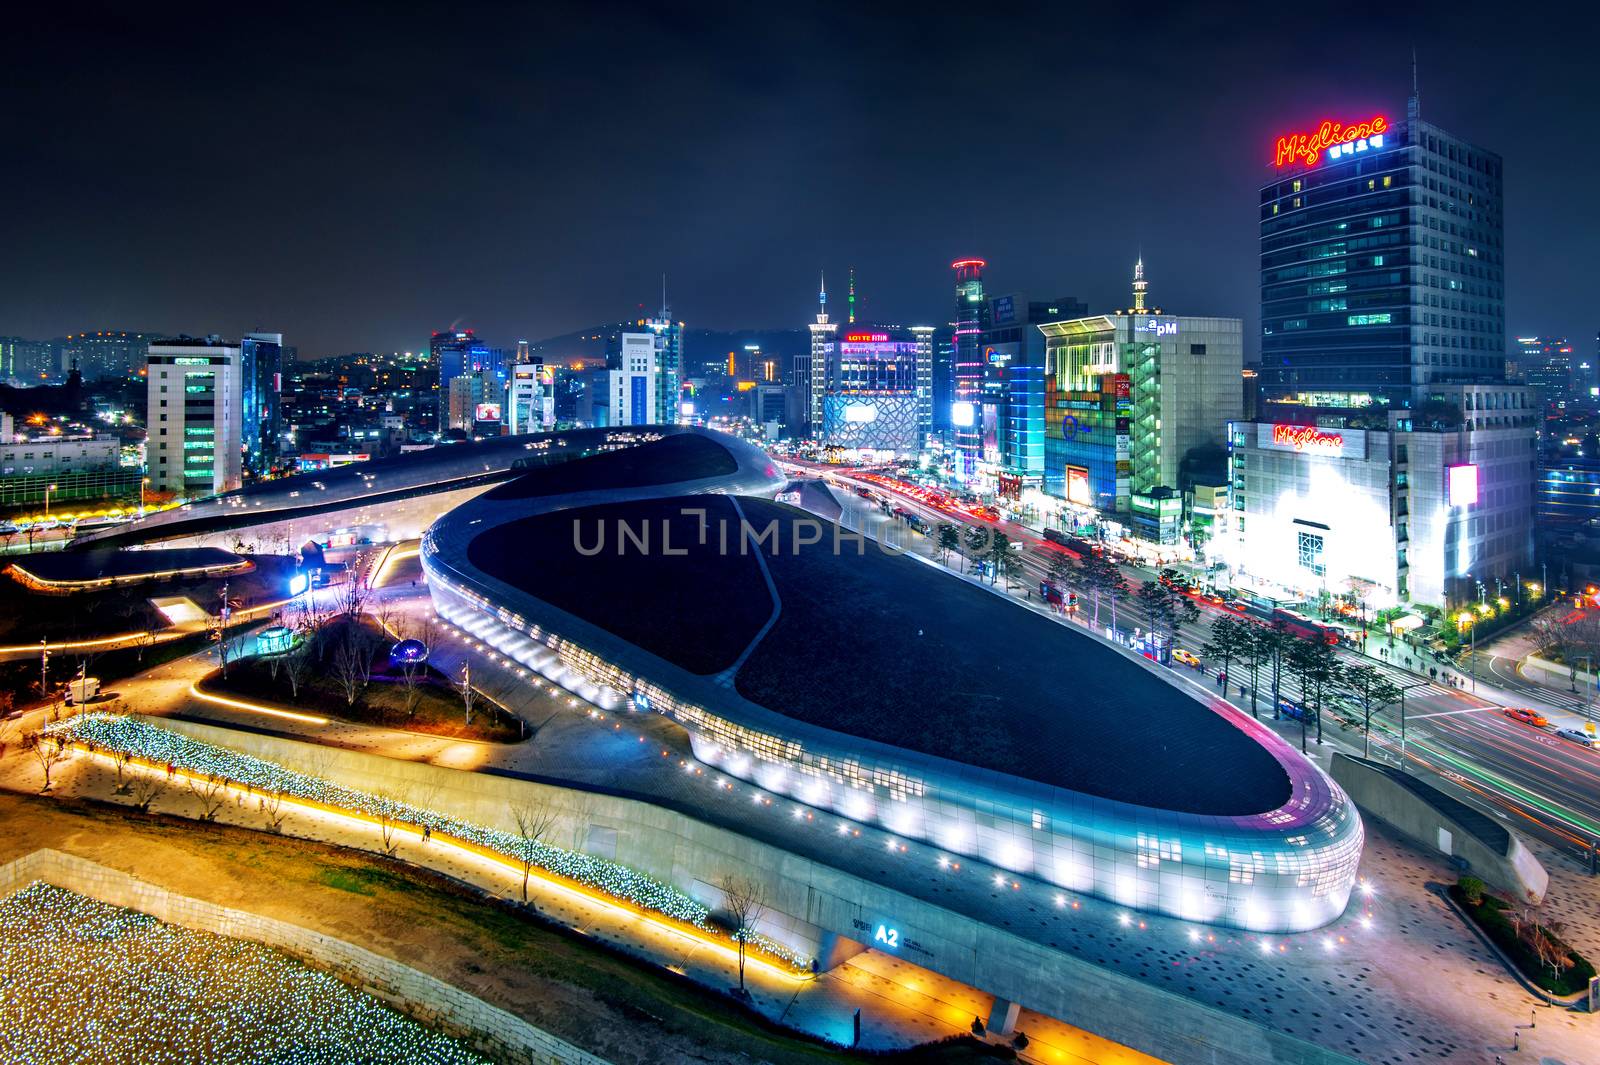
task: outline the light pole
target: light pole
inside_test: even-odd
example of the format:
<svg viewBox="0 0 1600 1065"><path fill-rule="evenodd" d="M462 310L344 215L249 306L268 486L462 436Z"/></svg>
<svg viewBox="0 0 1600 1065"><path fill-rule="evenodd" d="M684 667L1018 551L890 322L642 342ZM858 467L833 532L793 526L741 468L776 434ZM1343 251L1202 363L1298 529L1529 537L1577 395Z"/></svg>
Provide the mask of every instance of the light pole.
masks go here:
<svg viewBox="0 0 1600 1065"><path fill-rule="evenodd" d="M149 476L141 479L140 492L140 497L139 514L141 518L146 514L146 493L150 480Z"/></svg>
<svg viewBox="0 0 1600 1065"><path fill-rule="evenodd" d="M1468 628L1471 642L1469 654L1471 665L1472 691L1476 691L1476 657L1475 653L1476 625L1477 619L1471 611L1462 611L1458 617L1458 625L1463 625Z"/></svg>
<svg viewBox="0 0 1600 1065"><path fill-rule="evenodd" d="M50 492L57 489L57 485L52 483L45 486L44 499L44 517L47 522L49 519Z"/></svg>

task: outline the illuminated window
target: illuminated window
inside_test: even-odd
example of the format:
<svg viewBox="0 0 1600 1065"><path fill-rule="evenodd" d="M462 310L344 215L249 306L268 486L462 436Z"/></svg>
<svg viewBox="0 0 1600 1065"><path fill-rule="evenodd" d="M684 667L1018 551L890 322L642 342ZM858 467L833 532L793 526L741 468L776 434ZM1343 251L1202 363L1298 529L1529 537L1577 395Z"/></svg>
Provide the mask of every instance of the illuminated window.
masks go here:
<svg viewBox="0 0 1600 1065"><path fill-rule="evenodd" d="M1382 183L1383 187L1387 188L1392 186L1392 176L1385 176Z"/></svg>

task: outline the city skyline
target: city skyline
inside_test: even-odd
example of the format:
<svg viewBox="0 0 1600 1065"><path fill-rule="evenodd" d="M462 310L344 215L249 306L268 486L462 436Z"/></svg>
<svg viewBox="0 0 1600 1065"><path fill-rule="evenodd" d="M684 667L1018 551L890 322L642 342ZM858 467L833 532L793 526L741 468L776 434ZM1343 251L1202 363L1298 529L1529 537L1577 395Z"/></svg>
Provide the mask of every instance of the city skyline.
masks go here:
<svg viewBox="0 0 1600 1065"><path fill-rule="evenodd" d="M236 336L249 328L281 329L307 357L356 350L418 350L431 332L459 321L498 343L550 337L655 308L664 271L677 318L708 329L804 327L819 266L855 267L864 320L943 321L952 258L983 255L993 290L1071 292L1097 311L1121 305L1132 260L1142 255L1159 302L1172 311L1244 317L1247 358L1259 352L1255 192L1270 171L1273 138L1327 119L1403 111L1417 46L1424 115L1506 158L1507 332L1569 335L1582 349L1597 327L1584 301L1582 249L1596 224L1565 205L1565 173L1592 170L1598 149L1567 134L1559 116L1594 110L1594 92L1568 63L1527 61L1543 28L1531 16L1494 12L1492 40L1469 6L1305 25L1306 48L1283 48L1262 19L1169 13L1135 22L1034 11L1006 24L931 9L913 23L882 12L799 17L755 27L725 13L667 14L619 6L609 20L556 12L537 22L474 15L331 15L309 39L291 18L261 22L242 14L129 22L110 9L88 20L39 14L21 28L25 57L6 74L22 139L53 163L9 170L10 200L33 205L17 222L0 309L6 332L43 338L90 328L162 328ZM151 65L149 56L201 54L243 39L274 62L247 65L198 94L187 64ZM1054 41L1147 34L1147 62L1129 63L1120 48L1060 55ZM620 40L633 78L612 78Z"/></svg>

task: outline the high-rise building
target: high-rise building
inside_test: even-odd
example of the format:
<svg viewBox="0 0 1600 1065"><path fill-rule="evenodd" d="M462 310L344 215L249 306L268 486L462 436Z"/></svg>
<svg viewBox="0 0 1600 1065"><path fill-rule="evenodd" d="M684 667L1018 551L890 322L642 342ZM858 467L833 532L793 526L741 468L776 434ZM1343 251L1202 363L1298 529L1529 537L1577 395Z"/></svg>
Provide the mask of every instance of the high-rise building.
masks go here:
<svg viewBox="0 0 1600 1065"><path fill-rule="evenodd" d="M147 468L153 490L196 499L240 487L242 466L242 391L240 346L212 336L202 339L183 337L150 343L147 358Z"/></svg>
<svg viewBox="0 0 1600 1065"><path fill-rule="evenodd" d="M659 393L656 333L623 333L620 337L620 350L615 364L610 367L607 376L608 381L610 426L623 426L657 424L660 420L656 403Z"/></svg>
<svg viewBox="0 0 1600 1065"><path fill-rule="evenodd" d="M279 457L279 438L282 430L281 399L283 368L283 337L281 333L251 332L241 338L242 417L245 472L258 477L269 472Z"/></svg>
<svg viewBox="0 0 1600 1065"><path fill-rule="evenodd" d="M986 370L982 355L982 338L986 325L982 270L987 264L982 258L957 259L951 266L956 273L952 384L953 396L950 418L956 455L956 476L962 479L974 477L982 457L985 429L989 428L992 439L997 432L998 409L991 402L986 420L984 389Z"/></svg>
<svg viewBox="0 0 1600 1065"><path fill-rule="evenodd" d="M790 439L798 440L812 436L810 416L811 354L793 355L785 384L785 432Z"/></svg>
<svg viewBox="0 0 1600 1065"><path fill-rule="evenodd" d="M1319 594L1358 594L1373 606L1407 601L1443 607L1478 600L1483 582L1511 579L1531 562L1538 408L1534 389L1506 382L1501 158L1423 121L1415 95L1402 122L1381 113L1347 125L1332 121L1276 139L1273 180L1261 189L1262 402L1255 422L1236 424L1229 433L1233 524L1223 548L1238 577Z"/></svg>
<svg viewBox="0 0 1600 1065"><path fill-rule="evenodd" d="M446 431L459 430L469 435L476 435L482 432L484 426L491 423L498 427L501 421L501 403L504 390L488 370L479 370L455 377L449 381L447 392L447 413L444 427Z"/></svg>
<svg viewBox="0 0 1600 1065"><path fill-rule="evenodd" d="M0 337L0 382L9 382L21 386L37 384L56 376L59 369L58 346L50 341L39 341L18 337Z"/></svg>
<svg viewBox="0 0 1600 1065"><path fill-rule="evenodd" d="M506 385L505 414L506 431L511 434L539 433L554 428L555 421L554 377L552 368L547 368L539 356L531 356L522 350L521 355L524 360L513 367L510 380Z"/></svg>
<svg viewBox="0 0 1600 1065"><path fill-rule="evenodd" d="M451 428L449 384L457 378L495 369L496 353L477 339L472 329L434 332L430 342L430 356L438 374L439 390L440 424L442 428Z"/></svg>
<svg viewBox="0 0 1600 1065"><path fill-rule="evenodd" d="M1088 315L1087 305L1069 296L1047 301L1034 301L1022 292L989 298L987 310L988 328L983 337L983 357L996 371L1000 390L997 446L1000 472L1020 480L1021 485L1042 488L1045 468L1045 369L1046 337L1039 325Z"/></svg>
<svg viewBox="0 0 1600 1065"><path fill-rule="evenodd" d="M1119 312L1037 325L1046 338L1044 373L1044 488L1047 493L1127 522L1136 536L1159 544L1175 544L1182 527L1183 468L1210 447L1221 467L1228 421L1241 419L1242 322L1238 318L1175 316L1146 306L1147 289L1141 260L1134 270L1134 307Z"/></svg>
<svg viewBox="0 0 1600 1065"><path fill-rule="evenodd" d="M824 273L820 276L819 293L819 308L814 322L808 325L810 336L808 402L808 416L809 434L814 438L821 436L824 424L823 403L828 383L829 365L838 324L829 321Z"/></svg>
<svg viewBox="0 0 1600 1065"><path fill-rule="evenodd" d="M149 345L162 339L160 334L108 330L69 335L60 341L60 359L59 372L64 375L75 365L84 380L91 383L97 380L136 378L145 366Z"/></svg>
<svg viewBox="0 0 1600 1065"><path fill-rule="evenodd" d="M655 341L655 356L656 370L654 404L658 415L655 421L667 424L676 424L679 420L680 391L683 381L683 346L684 322L673 322L663 291L663 305L659 316L639 320L638 325L649 331Z"/></svg>
<svg viewBox="0 0 1600 1065"><path fill-rule="evenodd" d="M1574 371L1573 347L1566 338L1534 337L1517 337L1512 357L1517 364L1521 379L1538 390L1546 413L1564 411L1579 393Z"/></svg>
<svg viewBox="0 0 1600 1065"><path fill-rule="evenodd" d="M1290 417L1282 408L1408 407L1434 383L1504 380L1505 343L1502 161L1499 156L1421 120L1415 97L1403 122L1382 113L1347 123L1329 121L1277 138L1272 177L1260 190L1260 251L1263 330L1261 388L1270 418Z"/></svg>

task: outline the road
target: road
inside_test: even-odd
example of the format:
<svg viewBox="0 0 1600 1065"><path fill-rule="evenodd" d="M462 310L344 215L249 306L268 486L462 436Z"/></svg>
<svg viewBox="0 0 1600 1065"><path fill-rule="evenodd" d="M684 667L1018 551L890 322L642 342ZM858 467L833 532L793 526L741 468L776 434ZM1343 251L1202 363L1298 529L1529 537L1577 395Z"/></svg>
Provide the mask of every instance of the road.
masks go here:
<svg viewBox="0 0 1600 1065"><path fill-rule="evenodd" d="M1375 657L1376 641L1364 653L1352 647L1339 649L1345 664L1371 664L1398 686L1405 688L1405 741L1402 745L1399 704L1373 716L1372 756L1430 774L1446 790L1487 805L1514 828L1536 835L1586 867L1600 834L1600 754L1554 736L1554 727L1538 729L1507 718L1501 711L1505 705L1530 705L1576 711L1584 704L1520 678L1504 659L1484 658L1479 667L1488 674L1478 679L1482 694L1472 693L1473 680L1451 666L1428 660L1402 644L1391 652L1391 661ZM850 487L866 487L932 523L951 522L999 530L1023 546L1022 597L1034 599L1054 554L1064 550L1023 525L980 518L960 509L935 507L878 479L860 477L840 468L805 465L796 470ZM892 525L878 506L850 491L839 492L848 527L873 531ZM1363 750L1358 721L1341 726L1335 712L1324 711L1324 729L1356 754ZM1179 643L1197 649L1211 620L1238 613L1198 599L1203 620L1180 637ZM1117 625L1126 633L1149 625L1135 601L1116 603ZM892 532L901 537L912 552L931 558L936 554L930 537ZM1156 579L1153 570L1124 564L1130 583ZM1437 669L1440 678L1458 677L1462 686L1441 683L1420 670ZM1110 625L1110 609L1102 603L1099 633ZM1298 726L1286 721L1284 733L1298 742ZM1268 711L1271 696L1263 696L1261 710ZM1087 602L1077 620L1087 623ZM1562 724L1578 724L1568 713ZM1413 668L1403 667L1409 655Z"/></svg>

